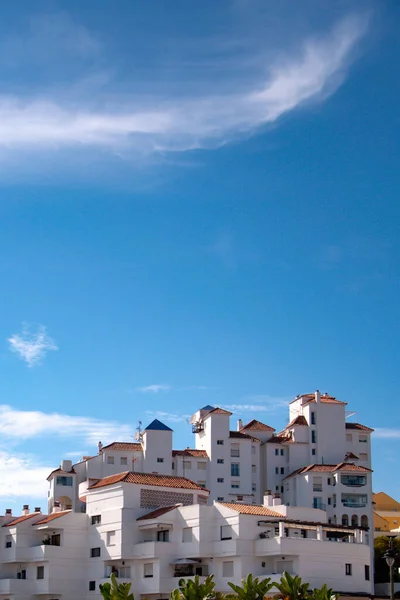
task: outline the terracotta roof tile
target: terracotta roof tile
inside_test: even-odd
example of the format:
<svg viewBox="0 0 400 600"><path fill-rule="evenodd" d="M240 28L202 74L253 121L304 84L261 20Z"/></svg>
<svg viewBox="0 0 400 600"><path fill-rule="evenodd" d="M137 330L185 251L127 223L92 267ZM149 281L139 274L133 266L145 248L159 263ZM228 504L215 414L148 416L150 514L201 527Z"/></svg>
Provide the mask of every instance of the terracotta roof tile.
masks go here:
<svg viewBox="0 0 400 600"><path fill-rule="evenodd" d="M312 464L301 468L296 470L283 479L287 479L295 475L301 474L305 474L311 472L327 472L332 473L341 470L361 472L372 472L371 469L351 463L342 462L336 465L330 464Z"/></svg>
<svg viewBox="0 0 400 600"><path fill-rule="evenodd" d="M321 394L320 397L320 401L323 403L329 403L336 404L347 405L347 403L336 399L335 397L331 396L328 394ZM296 397L291 403L299 400L300 399L302 400L302 404L304 405L311 402L315 402L315 393L310 393L312 394L303 394Z"/></svg>
<svg viewBox="0 0 400 600"><path fill-rule="evenodd" d="M304 426L308 426L308 423L306 419L303 415L299 415L288 424L286 428L288 428L297 425Z"/></svg>
<svg viewBox="0 0 400 600"><path fill-rule="evenodd" d="M34 523L33 526L46 524L47 523L64 516L72 512L71 510L66 510L68 511L62 511L45 516L43 519Z"/></svg>
<svg viewBox="0 0 400 600"><path fill-rule="evenodd" d="M253 419L248 423L241 428L240 431L268 431L273 432L276 430L275 429L255 419Z"/></svg>
<svg viewBox="0 0 400 600"><path fill-rule="evenodd" d="M232 439L247 439L259 442L261 441L257 438L246 433L242 433L242 431L230 431L229 436Z"/></svg>
<svg viewBox="0 0 400 600"><path fill-rule="evenodd" d="M345 424L346 429L350 429L359 430L366 432L373 432L374 430L368 427L358 423L356 423L349 422Z"/></svg>
<svg viewBox="0 0 400 600"><path fill-rule="evenodd" d="M345 457L345 460L350 459L354 459L359 460L359 456L358 456L352 452L348 452Z"/></svg>
<svg viewBox="0 0 400 600"><path fill-rule="evenodd" d="M277 517L282 518L282 514L281 514L270 509L270 508L259 505L250 505L235 503L231 503L220 502L216 503L236 511L241 514L272 517Z"/></svg>
<svg viewBox="0 0 400 600"><path fill-rule="evenodd" d="M178 504L175 504L175 505L164 507L159 508L148 513L138 518L137 517L137 521L153 519L157 518L175 509L180 506L182 505Z"/></svg>
<svg viewBox="0 0 400 600"><path fill-rule="evenodd" d="M190 456L195 457L208 458L207 452L204 450L193 449L187 448L188 449L180 450L172 450L172 455L173 457L180 456Z"/></svg>
<svg viewBox="0 0 400 600"><path fill-rule="evenodd" d="M209 491L189 479L182 477L165 475L130 472L129 471L107 477L102 479L93 485L89 487L90 490L99 488L118 483L129 483L143 485L160 486L165 487L187 489L200 490L207 493Z"/></svg>
<svg viewBox="0 0 400 600"><path fill-rule="evenodd" d="M137 451L141 452L142 450L142 446L140 443L128 442L113 442L103 447L101 451L102 453L104 450L127 451Z"/></svg>
<svg viewBox="0 0 400 600"><path fill-rule="evenodd" d="M11 521L3 525L3 527L12 527L18 524L28 520L32 518L33 517L40 515L40 513L34 512L27 515L23 515L14 519Z"/></svg>
<svg viewBox="0 0 400 600"><path fill-rule="evenodd" d="M218 407L211 410L207 413L207 416L212 413L215 414L229 415L229 416L233 414L233 413L222 408Z"/></svg>
<svg viewBox="0 0 400 600"><path fill-rule="evenodd" d="M76 474L75 470L72 467L71 471L64 471L60 468L57 468L51 472L47 478L48 482L52 476L57 475L67 476Z"/></svg>
<svg viewBox="0 0 400 600"><path fill-rule="evenodd" d="M274 436L264 442L267 443L272 443L279 444L286 443L290 442L292 438L289 436Z"/></svg>

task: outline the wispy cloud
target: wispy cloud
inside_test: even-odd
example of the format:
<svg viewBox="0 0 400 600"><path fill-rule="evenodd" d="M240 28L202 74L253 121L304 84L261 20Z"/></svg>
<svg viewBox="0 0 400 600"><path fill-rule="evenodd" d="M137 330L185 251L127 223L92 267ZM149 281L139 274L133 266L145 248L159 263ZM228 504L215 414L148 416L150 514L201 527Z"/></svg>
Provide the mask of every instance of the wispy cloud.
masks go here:
<svg viewBox="0 0 400 600"><path fill-rule="evenodd" d="M276 413L281 412L288 409L288 403L291 399L288 397L273 397L266 395L252 395L245 398L243 403L223 404L222 407L237 414L248 413L254 413L261 412L273 414Z"/></svg>
<svg viewBox="0 0 400 600"><path fill-rule="evenodd" d="M24 498L31 497L44 500L46 496L48 485L46 478L54 467L40 465L36 458L22 454L17 454L13 455L4 451L0 451L0 477L2 488L2 500L15 498L19 496Z"/></svg>
<svg viewBox="0 0 400 600"><path fill-rule="evenodd" d="M268 75L253 83L237 84L237 89L218 95L208 93L180 99L154 95L143 98L118 94L118 87L112 99L96 95L96 108L89 98L69 99L67 104L63 99L62 89L57 95L45 94L33 98L9 96L0 96L0 146L3 162L16 152L49 151L79 148L105 149L121 157L129 157L132 153L146 155L220 146L239 136L251 134L285 114L309 102L324 99L333 93L343 81L358 43L367 31L367 17L360 16L344 19L328 36L316 39L308 39L292 56L280 57L269 65ZM81 33L81 45L91 45ZM107 109L97 108L103 104Z"/></svg>
<svg viewBox="0 0 400 600"><path fill-rule="evenodd" d="M170 385L166 384L153 384L146 386L142 387L138 387L135 391L142 393L149 393L156 394L162 392L167 392L171 390L172 388Z"/></svg>
<svg viewBox="0 0 400 600"><path fill-rule="evenodd" d="M381 439L400 439L400 428L375 428L374 433L374 439L378 438Z"/></svg>
<svg viewBox="0 0 400 600"><path fill-rule="evenodd" d="M150 418L157 419L165 421L174 422L186 422L190 419L191 415L187 414L182 414L172 413L161 411L152 411L150 410L145 412Z"/></svg>
<svg viewBox="0 0 400 600"><path fill-rule="evenodd" d="M0 405L0 438L5 439L24 440L45 435L46 437L50 436L74 438L79 438L94 447L100 439L105 444L119 439L128 439L133 436L134 432L130 426L113 421L80 416L74 416L56 413L46 413L39 411L27 411L19 410L7 405Z"/></svg>
<svg viewBox="0 0 400 600"><path fill-rule="evenodd" d="M22 333L14 334L8 339L10 350L18 354L20 358L26 362L29 367L32 367L39 364L45 356L48 351L56 351L58 348L54 341L46 332L46 327L42 326L39 326L36 332L31 332L29 326L25 325L23 327Z"/></svg>

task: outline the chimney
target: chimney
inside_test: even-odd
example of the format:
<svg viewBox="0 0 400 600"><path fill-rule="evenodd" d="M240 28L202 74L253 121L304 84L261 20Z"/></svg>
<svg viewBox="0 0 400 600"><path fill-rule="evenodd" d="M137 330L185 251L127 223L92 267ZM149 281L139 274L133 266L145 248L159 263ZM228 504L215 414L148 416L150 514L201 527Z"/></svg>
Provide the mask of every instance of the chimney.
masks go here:
<svg viewBox="0 0 400 600"><path fill-rule="evenodd" d="M273 500L271 492L271 490L267 490L264 494L263 503L263 505L267 507L271 507L273 504Z"/></svg>
<svg viewBox="0 0 400 600"><path fill-rule="evenodd" d="M61 467L62 471L67 472L71 472L72 470L72 461L70 460L62 460L61 463Z"/></svg>
<svg viewBox="0 0 400 600"><path fill-rule="evenodd" d="M3 520L3 524L6 525L10 522L15 518L12 515L12 509L6 509L5 511L5 515Z"/></svg>
<svg viewBox="0 0 400 600"><path fill-rule="evenodd" d="M318 403L320 402L320 391L318 390L316 390L315 395L315 402Z"/></svg>
<svg viewBox="0 0 400 600"><path fill-rule="evenodd" d="M22 514L24 516L29 515L29 505L25 505L27 504L23 505Z"/></svg>
<svg viewBox="0 0 400 600"><path fill-rule="evenodd" d="M275 493L272 501L272 505L275 506L280 506L281 504L281 498L279 493Z"/></svg>
<svg viewBox="0 0 400 600"><path fill-rule="evenodd" d="M55 501L53 506L52 513L57 513L61 512L60 503L61 502Z"/></svg>
<svg viewBox="0 0 400 600"><path fill-rule="evenodd" d="M242 419L238 419L237 424L237 431L240 431L243 427L243 423Z"/></svg>
<svg viewBox="0 0 400 600"><path fill-rule="evenodd" d="M41 508L39 507L35 507L34 512L37 513L41 513Z"/></svg>
<svg viewBox="0 0 400 600"><path fill-rule="evenodd" d="M103 446L102 442L100 440L98 443L98 453L100 454L102 450Z"/></svg>

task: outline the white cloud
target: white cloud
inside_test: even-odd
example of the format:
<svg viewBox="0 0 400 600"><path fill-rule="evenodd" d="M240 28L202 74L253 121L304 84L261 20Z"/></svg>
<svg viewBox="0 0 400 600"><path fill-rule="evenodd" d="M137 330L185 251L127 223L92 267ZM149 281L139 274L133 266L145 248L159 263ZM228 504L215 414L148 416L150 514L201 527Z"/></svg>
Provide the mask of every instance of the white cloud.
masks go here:
<svg viewBox="0 0 400 600"><path fill-rule="evenodd" d="M6 405L0 405L0 438L9 439L24 440L43 435L48 436L80 438L94 447L100 439L104 444L120 439L128 439L134 435L133 429L128 425L109 420L105 421L91 417L73 416L56 413L44 413L40 411L26 411L15 409Z"/></svg>
<svg viewBox="0 0 400 600"><path fill-rule="evenodd" d="M171 390L172 388L170 385L166 384L152 384L154 385L150 385L136 388L135 392L136 391L143 393L151 393L156 394L160 392L167 392Z"/></svg>
<svg viewBox="0 0 400 600"><path fill-rule="evenodd" d="M333 93L343 81L357 44L367 31L367 18L353 17L343 21L326 37L307 41L293 56L279 59L269 66L269 75L248 87L220 95L205 94L181 99L160 97L142 98L118 95L118 85L112 100L105 98L103 102L107 110L97 108L102 105L101 93L96 95L96 109L88 99L60 100L65 95L59 92L57 98L49 96L22 99L10 96L0 96L0 147L5 161L13 152L40 150L53 152L65 148L94 148L110 151L121 157L130 153L145 155L219 146L240 135L252 133L261 127L274 122L282 115L308 102L324 99Z"/></svg>
<svg viewBox="0 0 400 600"><path fill-rule="evenodd" d="M400 429L392 428L375 428L373 436L374 438L387 439L400 439Z"/></svg>
<svg viewBox="0 0 400 600"><path fill-rule="evenodd" d="M281 412L288 409L289 397L274 397L266 395L252 395L245 398L243 403L225 404L222 407L235 413L252 413L259 412L274 413Z"/></svg>
<svg viewBox="0 0 400 600"><path fill-rule="evenodd" d="M154 419L158 419L162 421L177 422L188 422L191 416L187 414L180 414L172 413L161 411L149 411L151 410L145 412L150 418Z"/></svg>
<svg viewBox="0 0 400 600"><path fill-rule="evenodd" d="M8 340L10 346L10 350L18 354L20 358L26 362L29 367L32 367L40 363L48 351L56 351L58 348L54 341L47 335L45 326L39 326L38 330L34 333L31 333L28 326L24 326L21 334L13 334Z"/></svg>
<svg viewBox="0 0 400 600"><path fill-rule="evenodd" d="M44 500L46 497L48 486L46 479L49 474L54 468L54 466L50 467L38 465L37 460L32 457L23 455L12 455L4 451L0 451L0 474L2 502L9 498L22 497L26 500L27 497L32 497Z"/></svg>

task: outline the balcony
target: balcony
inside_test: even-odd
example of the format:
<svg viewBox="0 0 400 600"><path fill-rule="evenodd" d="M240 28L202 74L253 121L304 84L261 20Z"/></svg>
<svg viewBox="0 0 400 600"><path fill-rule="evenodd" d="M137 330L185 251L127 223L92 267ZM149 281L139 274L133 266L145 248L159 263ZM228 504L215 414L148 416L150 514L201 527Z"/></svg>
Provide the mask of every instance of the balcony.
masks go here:
<svg viewBox="0 0 400 600"><path fill-rule="evenodd" d="M342 476L341 481L342 485L344 485L350 487L361 487L366 485L366 477L364 476Z"/></svg>
<svg viewBox="0 0 400 600"><path fill-rule="evenodd" d="M343 500L342 503L343 506L350 508L363 508L367 506L367 502L355 502L347 500Z"/></svg>
<svg viewBox="0 0 400 600"><path fill-rule="evenodd" d="M312 507L312 508L316 509L320 509L321 510L326 511L326 504L324 503L314 503Z"/></svg>
<svg viewBox="0 0 400 600"><path fill-rule="evenodd" d="M154 558L164 556L173 553L175 550L176 544L171 542L153 541L148 541L144 542L141 542L134 544L133 551L133 558Z"/></svg>
<svg viewBox="0 0 400 600"><path fill-rule="evenodd" d="M29 585L31 582L26 579L7 578L5 579L0 579L0 594L26 594L31 589Z"/></svg>
<svg viewBox="0 0 400 600"><path fill-rule="evenodd" d="M322 492L323 490L322 485L313 485L313 492Z"/></svg>

